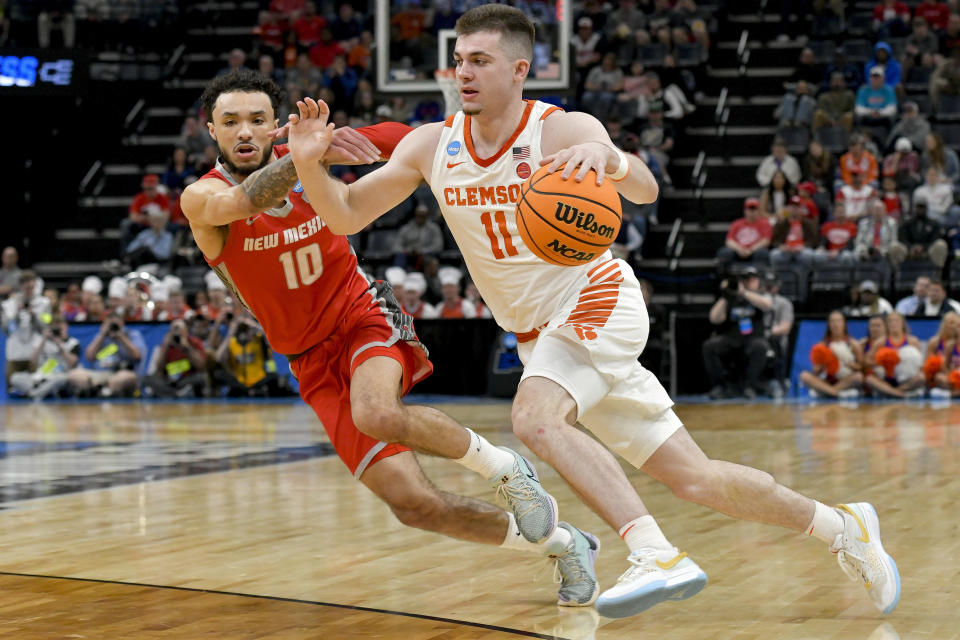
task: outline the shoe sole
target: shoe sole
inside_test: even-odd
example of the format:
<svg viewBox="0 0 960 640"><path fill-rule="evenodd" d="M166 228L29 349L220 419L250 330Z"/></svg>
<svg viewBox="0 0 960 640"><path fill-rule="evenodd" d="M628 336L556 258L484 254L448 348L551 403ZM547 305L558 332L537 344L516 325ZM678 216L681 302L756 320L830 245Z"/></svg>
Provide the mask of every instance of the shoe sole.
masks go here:
<svg viewBox="0 0 960 640"><path fill-rule="evenodd" d="M595 576L595 589L589 601L582 603L572 600L565 600L558 599L557 606L574 607L589 607L595 603L600 594L599 583ZM595 568L595 563L600 551L601 544L599 539L591 533L584 531L579 532L594 544L594 549L590 551L590 558L591 568Z"/></svg>
<svg viewBox="0 0 960 640"><path fill-rule="evenodd" d="M891 604L882 610L882 613L886 615L892 613L898 604L901 593L901 580L899 570L894 559L885 550L882 545L879 524L879 519L875 509L871 503L858 503L858 505L863 512L867 516L864 523L867 528L871 540L874 541L889 571L894 575L896 587L894 598Z"/></svg>
<svg viewBox="0 0 960 640"><path fill-rule="evenodd" d="M688 599L698 594L706 585L708 580L706 574L700 571L695 577L676 585L668 586L667 581L658 581L651 583L642 589L627 596L623 596L615 601L598 601L596 607L599 614L610 618L622 618L637 615L658 604L668 601L679 601Z"/></svg>

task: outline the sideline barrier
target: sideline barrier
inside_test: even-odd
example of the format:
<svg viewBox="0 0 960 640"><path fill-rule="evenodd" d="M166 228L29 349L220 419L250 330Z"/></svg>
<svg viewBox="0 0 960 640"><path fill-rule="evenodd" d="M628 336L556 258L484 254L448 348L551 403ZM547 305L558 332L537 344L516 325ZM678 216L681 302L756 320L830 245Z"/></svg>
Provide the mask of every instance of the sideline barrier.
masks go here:
<svg viewBox="0 0 960 640"><path fill-rule="evenodd" d="M417 320L416 325L418 336L428 348L434 365L434 374L414 388L413 393L463 395L483 395L487 393L491 354L501 332L492 319L470 320ZM169 329L169 323L128 323L128 327L139 330L147 346L147 353L139 373L145 371L154 347L160 344ZM69 325L69 333L80 342L81 350L94 339L101 324L78 324ZM6 336L0 331L0 376L3 382L0 386L0 401L7 399L6 368ZM281 355L273 354L278 374L289 376L293 390L299 389L296 381L290 373L286 358ZM91 367L81 353L80 366Z"/></svg>

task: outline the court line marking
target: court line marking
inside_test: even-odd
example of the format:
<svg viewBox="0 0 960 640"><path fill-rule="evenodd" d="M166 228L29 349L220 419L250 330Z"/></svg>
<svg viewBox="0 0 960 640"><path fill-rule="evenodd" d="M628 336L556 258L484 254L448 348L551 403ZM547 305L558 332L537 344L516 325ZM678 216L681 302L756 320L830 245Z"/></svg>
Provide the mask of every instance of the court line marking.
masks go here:
<svg viewBox="0 0 960 640"><path fill-rule="evenodd" d="M487 624L414 613L310 600L208 589L172 586L100 579L0 571L0 576L21 577L54 580L65 580L101 584L130 586L188 592L241 597L273 601L312 605L407 617L479 628L546 640L567 640L555 635L550 635Z"/></svg>

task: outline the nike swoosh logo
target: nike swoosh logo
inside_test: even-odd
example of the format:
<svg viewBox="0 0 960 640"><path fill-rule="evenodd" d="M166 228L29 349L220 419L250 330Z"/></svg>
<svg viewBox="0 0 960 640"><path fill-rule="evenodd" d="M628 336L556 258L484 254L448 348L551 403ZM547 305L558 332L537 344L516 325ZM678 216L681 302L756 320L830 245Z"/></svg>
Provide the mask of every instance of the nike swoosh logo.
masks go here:
<svg viewBox="0 0 960 640"><path fill-rule="evenodd" d="M464 163L466 161L460 161L462 162L450 163L448 162L446 166L449 169L453 168L459 165Z"/></svg>
<svg viewBox="0 0 960 640"><path fill-rule="evenodd" d="M687 553L685 552L679 554L674 558L670 561L666 563L656 560L656 563L659 568L663 570L668 570L672 568L676 565L682 560L687 557Z"/></svg>
<svg viewBox="0 0 960 640"><path fill-rule="evenodd" d="M246 223L247 225L251 225L254 223L256 216L251 216L253 217L249 217L246 219Z"/></svg>

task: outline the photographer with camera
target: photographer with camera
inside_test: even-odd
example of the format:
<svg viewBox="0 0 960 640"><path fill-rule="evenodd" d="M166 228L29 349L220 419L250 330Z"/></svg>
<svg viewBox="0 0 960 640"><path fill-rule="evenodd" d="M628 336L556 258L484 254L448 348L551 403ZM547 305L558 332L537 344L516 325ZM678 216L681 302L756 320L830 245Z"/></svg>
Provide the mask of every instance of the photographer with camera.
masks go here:
<svg viewBox="0 0 960 640"><path fill-rule="evenodd" d="M282 387L286 381L278 377L270 349L259 326L253 317L245 312L231 319L228 331L217 351L217 361L224 366L215 372L214 378L217 383L227 386L229 397L268 397L288 394Z"/></svg>
<svg viewBox="0 0 960 640"><path fill-rule="evenodd" d="M761 380L770 346L764 336L764 313L772 310L772 299L760 291L760 278L757 270L749 266L739 279L732 277L722 282L720 296L709 311L709 321L717 327L717 334L704 342L702 349L705 367L712 385L709 395L713 399L741 396L740 382L743 378L742 395L749 399L755 398L758 392L765 392Z"/></svg>
<svg viewBox="0 0 960 640"><path fill-rule="evenodd" d="M149 396L166 398L177 397L202 397L207 384L206 363L206 352L201 340L189 334L185 320L179 319L172 322L169 330L160 345L155 348L148 367L148 374L144 380L144 393Z"/></svg>
<svg viewBox="0 0 960 640"><path fill-rule="evenodd" d="M110 312L101 325L98 333L84 351L85 359L92 364L92 369L80 368L75 369L68 374L68 383L77 395L86 396L97 394L105 396L132 396L137 391L140 377L144 369L146 346L143 336L139 331L127 328L121 315L116 312Z"/></svg>
<svg viewBox="0 0 960 640"><path fill-rule="evenodd" d="M63 318L54 320L41 331L30 358L30 373L23 371L10 375L10 387L16 392L37 399L56 394L66 386L68 373L78 365L80 353L80 343L69 335L67 322Z"/></svg>

